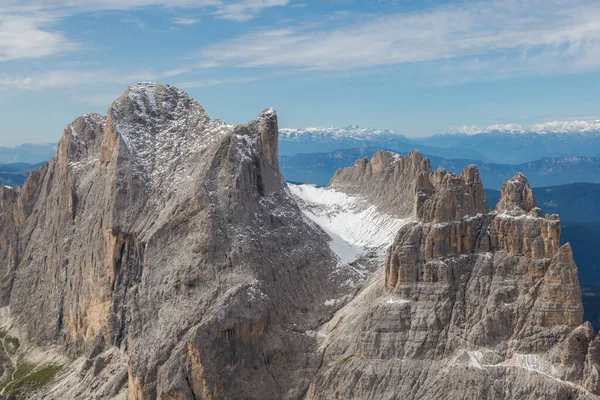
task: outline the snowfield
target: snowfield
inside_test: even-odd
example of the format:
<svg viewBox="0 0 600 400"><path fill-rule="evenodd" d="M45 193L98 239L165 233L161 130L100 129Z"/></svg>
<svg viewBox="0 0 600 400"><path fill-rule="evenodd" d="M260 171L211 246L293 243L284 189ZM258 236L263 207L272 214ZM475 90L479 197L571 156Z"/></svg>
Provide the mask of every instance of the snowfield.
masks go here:
<svg viewBox="0 0 600 400"><path fill-rule="evenodd" d="M368 204L359 198L328 188L323 188L312 185L300 185L288 184L289 189L296 199L304 214L312 221L320 226L331 238L329 245L332 250L338 257L341 264L349 264L369 253L375 253L382 257L398 231L410 219L400 219L378 211L376 206Z"/></svg>

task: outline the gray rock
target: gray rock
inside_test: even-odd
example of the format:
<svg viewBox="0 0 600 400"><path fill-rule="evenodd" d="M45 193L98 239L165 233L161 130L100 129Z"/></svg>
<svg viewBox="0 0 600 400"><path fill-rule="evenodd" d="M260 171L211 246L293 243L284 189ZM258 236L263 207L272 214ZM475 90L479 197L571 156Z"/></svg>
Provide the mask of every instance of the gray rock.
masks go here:
<svg viewBox="0 0 600 400"><path fill-rule="evenodd" d="M515 211L522 210L526 213L528 213L536 208L536 199L529 185L527 178L522 173L516 173L513 178L502 185L500 199L496 209L499 211Z"/></svg>
<svg viewBox="0 0 600 400"><path fill-rule="evenodd" d="M181 91L168 85L142 84L131 86L110 108L107 117L88 114L69 124L59 145L57 156L18 191L2 190L2 238L0 254L6 256L2 275L6 277L3 298L9 303L12 316L24 327L27 340L38 345L60 343L71 356L99 354L98 343L120 348L129 358L129 399L174 398L296 398L305 391L321 360L314 338L305 334L332 316L325 300L346 295L351 290L340 285L348 277L337 269L337 260L327 245L327 237L318 227L305 221L279 173L277 158L277 116L270 108L248 125L232 126L218 120L210 120L200 105Z"/></svg>
<svg viewBox="0 0 600 400"><path fill-rule="evenodd" d="M534 212L535 202L526 179L519 177L518 193L525 193L517 197L508 184L504 186L508 199L498 211L483 213L472 199L478 197L477 178L465 179L464 175L475 177L477 171L471 170L459 178L453 177L450 186L435 184L444 180L445 172L432 173L422 182L432 182L426 200L416 204L426 204L431 199L432 206L425 209L444 211L424 214L445 216L424 218L402 227L388 251L385 270L380 270L359 295L321 329L321 348L325 349L324 363L308 392L308 399L350 398L373 399L457 399L472 398L483 399L598 398L597 344L591 324L584 323L580 287L570 245L560 246L560 222L555 218L544 219ZM457 210L468 210L468 214L462 216ZM447 193L448 188L455 189L457 194ZM462 193L475 194L470 199ZM427 177L428 168L421 173Z"/></svg>
<svg viewBox="0 0 600 400"><path fill-rule="evenodd" d="M360 195L373 204L377 205L381 211L401 217L411 217L424 222L434 222L451 221L464 216L485 212L485 192L476 166L466 166L460 175L439 169L433 173L429 159L424 159L417 150L406 156L402 156L389 152L376 152L370 161L364 159L357 161L353 167L338 170L330 183L330 187L355 195Z"/></svg>

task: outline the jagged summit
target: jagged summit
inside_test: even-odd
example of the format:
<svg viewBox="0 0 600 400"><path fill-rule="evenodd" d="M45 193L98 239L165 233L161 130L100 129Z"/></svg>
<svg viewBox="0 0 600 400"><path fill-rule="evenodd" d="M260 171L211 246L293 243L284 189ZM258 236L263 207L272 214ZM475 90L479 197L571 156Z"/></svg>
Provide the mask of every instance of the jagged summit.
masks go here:
<svg viewBox="0 0 600 400"><path fill-rule="evenodd" d="M502 185L500 199L496 208L498 211L502 211L515 213L521 211L528 213L537 208L537 206L535 197L527 179L523 174L517 172L514 177Z"/></svg>
<svg viewBox="0 0 600 400"><path fill-rule="evenodd" d="M370 160L360 160L354 166L337 172L330 186L389 207L393 198L415 205L412 221L401 227L388 250L384 271L332 320L321 329L327 367L320 370L309 391L309 398L408 398L412 399L513 398L537 399L548 395L558 398L595 399L598 394L598 339L589 323L584 323L580 287L570 245L560 246L560 222L556 216L540 217L525 176L518 174L503 186L504 200L497 210L485 211L485 198L477 168L468 165L459 175L440 170L433 172L418 152L402 158L389 153L379 153ZM409 212L405 204L401 212Z"/></svg>
<svg viewBox="0 0 600 400"><path fill-rule="evenodd" d="M376 152L370 161L366 159L358 160L353 167L338 170L330 182L330 186L349 193L363 196L386 212L403 217L411 217L424 221L445 221L468 215L472 215L485 211L485 195L480 177L476 166L466 166L460 175L440 169L433 171L429 160L423 157L419 151L415 150L404 157L391 152Z"/></svg>
<svg viewBox="0 0 600 400"><path fill-rule="evenodd" d="M10 309L10 326L19 327L22 341L39 345L56 344L73 357L88 357L99 365L93 368L85 362L68 366L62 378L70 384L58 385L50 398L114 398L125 395L133 399L176 398L283 398L285 392L296 398L306 387L316 339L303 333L314 329L335 310L326 301L349 294L355 289L341 285L356 273L340 267L323 231L305 219L278 171L278 125L275 110L267 109L247 125L231 125L209 118L200 104L173 86L145 82L130 86L110 107L106 117L87 113L67 126L54 160L30 177L20 190L0 189L0 254L4 263L0 272L0 303Z"/></svg>

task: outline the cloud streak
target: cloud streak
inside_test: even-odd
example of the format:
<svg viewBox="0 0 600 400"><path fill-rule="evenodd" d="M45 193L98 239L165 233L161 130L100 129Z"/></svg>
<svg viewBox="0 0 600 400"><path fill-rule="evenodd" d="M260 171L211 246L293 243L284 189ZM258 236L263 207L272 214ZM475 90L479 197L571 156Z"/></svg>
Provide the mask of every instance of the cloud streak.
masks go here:
<svg viewBox="0 0 600 400"><path fill-rule="evenodd" d="M55 30L55 26L63 19L70 16L101 11L121 11L152 7L201 10L215 18L233 21L247 21L254 18L265 9L288 4L289 0L129 0L107 0L103 1L89 0L0 0L0 62L13 60L46 57L73 51L79 48L80 44ZM172 19L173 23L181 25L192 25L198 22L197 19L182 17ZM122 22L132 22L143 28L143 22L134 18L128 18Z"/></svg>
<svg viewBox="0 0 600 400"><path fill-rule="evenodd" d="M0 91L4 89L31 90L80 89L87 95L78 94L78 98L87 102L95 104L105 102L108 97L114 100L115 96L104 94L108 88L114 94L114 89L121 90L123 85L128 85L136 82L169 80L188 71L184 68L164 71L157 71L147 70L124 75L114 71L105 70L87 71L65 70L55 70L36 75L18 76L13 76L6 74L0 74ZM186 89L221 85L242 84L257 81L258 77L241 77L239 78L220 78L190 81L183 81L175 84L180 88Z"/></svg>
<svg viewBox="0 0 600 400"><path fill-rule="evenodd" d="M253 82L259 80L259 78L253 77L247 78L221 79L207 80L203 80L184 82L177 83L176 86L182 89L186 89L203 87L220 85L225 84L240 84Z"/></svg>
<svg viewBox="0 0 600 400"><path fill-rule="evenodd" d="M183 17L176 17L178 18L174 18L171 20L174 24L181 25L194 25L198 23L199 21L198 19Z"/></svg>
<svg viewBox="0 0 600 400"><path fill-rule="evenodd" d="M362 18L339 22L335 25L325 24L316 29L289 28L257 30L205 48L199 52L202 67L255 67L292 68L300 70L343 70L414 63L452 61L456 68L470 66L476 69L484 65L490 66L498 73L510 73L505 68L521 74L523 69L547 68L548 62L557 64L555 69L582 70L600 67L600 2L589 0L492 0L442 6L424 11L390 15L367 15ZM479 61L479 67L473 64Z"/></svg>

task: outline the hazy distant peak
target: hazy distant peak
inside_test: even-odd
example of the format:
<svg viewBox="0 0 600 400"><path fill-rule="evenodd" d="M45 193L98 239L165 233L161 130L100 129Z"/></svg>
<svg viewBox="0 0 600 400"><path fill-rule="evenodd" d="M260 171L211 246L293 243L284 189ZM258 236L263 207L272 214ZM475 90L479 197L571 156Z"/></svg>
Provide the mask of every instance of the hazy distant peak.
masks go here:
<svg viewBox="0 0 600 400"><path fill-rule="evenodd" d="M396 136L402 136L391 130L383 129L378 129L370 127L362 127L355 125L349 125L344 127L317 127L295 128L281 128L279 131L283 139L293 140L302 137L316 137L336 139L354 138L363 139L375 136L387 136L391 135Z"/></svg>
<svg viewBox="0 0 600 400"><path fill-rule="evenodd" d="M522 134L565 134L574 133L578 134L589 133L600 133L600 120L594 120L592 121L554 121L532 125L528 128L518 124L495 124L482 128L474 125L470 126L464 125L460 127L449 129L443 132L444 134L457 135L500 134L511 134L515 135Z"/></svg>

